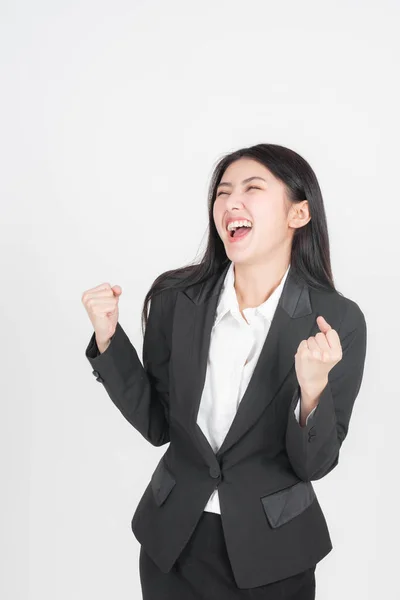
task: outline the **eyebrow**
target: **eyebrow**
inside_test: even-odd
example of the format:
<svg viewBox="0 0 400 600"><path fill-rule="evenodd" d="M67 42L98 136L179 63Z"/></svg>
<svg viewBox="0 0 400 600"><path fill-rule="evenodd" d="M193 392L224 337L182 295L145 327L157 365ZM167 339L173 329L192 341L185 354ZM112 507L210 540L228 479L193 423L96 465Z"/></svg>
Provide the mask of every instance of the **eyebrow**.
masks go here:
<svg viewBox="0 0 400 600"><path fill-rule="evenodd" d="M260 179L265 182L267 181L263 178L258 176L254 176L243 180L242 183L243 184L255 179ZM223 185L232 187L232 183L228 182L221 182L217 187L217 188Z"/></svg>

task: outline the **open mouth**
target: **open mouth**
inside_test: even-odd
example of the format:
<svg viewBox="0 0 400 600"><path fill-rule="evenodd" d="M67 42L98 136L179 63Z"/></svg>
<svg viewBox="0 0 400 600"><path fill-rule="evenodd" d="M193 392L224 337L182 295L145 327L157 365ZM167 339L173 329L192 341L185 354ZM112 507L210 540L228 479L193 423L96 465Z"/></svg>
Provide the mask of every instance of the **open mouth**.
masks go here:
<svg viewBox="0 0 400 600"><path fill-rule="evenodd" d="M245 238L251 232L252 228L252 227L245 226L241 226L241 227L236 228L231 231L228 231L230 241L234 241Z"/></svg>

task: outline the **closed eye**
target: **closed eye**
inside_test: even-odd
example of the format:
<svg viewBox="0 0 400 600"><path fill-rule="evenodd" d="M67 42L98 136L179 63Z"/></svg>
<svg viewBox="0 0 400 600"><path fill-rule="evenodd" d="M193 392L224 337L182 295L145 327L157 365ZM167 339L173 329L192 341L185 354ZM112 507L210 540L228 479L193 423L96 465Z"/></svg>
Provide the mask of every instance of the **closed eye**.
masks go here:
<svg viewBox="0 0 400 600"><path fill-rule="evenodd" d="M263 189L255 186L250 186L246 191L250 190L251 189L256 189L260 190ZM226 194L227 192L222 191L217 194L217 197L221 195L222 194Z"/></svg>

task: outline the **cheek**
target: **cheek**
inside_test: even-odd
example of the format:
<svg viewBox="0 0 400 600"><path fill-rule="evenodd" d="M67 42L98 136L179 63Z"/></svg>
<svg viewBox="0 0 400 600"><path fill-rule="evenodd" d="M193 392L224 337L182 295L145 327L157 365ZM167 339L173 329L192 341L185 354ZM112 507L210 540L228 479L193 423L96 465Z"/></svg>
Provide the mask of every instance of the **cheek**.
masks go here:
<svg viewBox="0 0 400 600"><path fill-rule="evenodd" d="M276 205L270 198L254 198L254 202L248 203L248 208L256 222L262 223L265 228L275 229L280 224L283 217L283 213L281 207Z"/></svg>
<svg viewBox="0 0 400 600"><path fill-rule="evenodd" d="M282 230L282 223L278 213L266 205L262 206L252 207L252 214L256 225L258 237L267 243L274 239L280 238L280 233Z"/></svg>

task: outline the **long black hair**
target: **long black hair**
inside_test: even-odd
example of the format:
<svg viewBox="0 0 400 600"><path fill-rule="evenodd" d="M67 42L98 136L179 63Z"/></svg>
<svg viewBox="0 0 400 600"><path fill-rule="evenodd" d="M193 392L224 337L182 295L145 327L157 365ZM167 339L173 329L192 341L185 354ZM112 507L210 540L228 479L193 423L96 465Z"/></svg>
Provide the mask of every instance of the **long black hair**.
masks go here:
<svg viewBox="0 0 400 600"><path fill-rule="evenodd" d="M229 262L224 245L216 229L213 216L213 206L216 196L217 188L227 167L232 163L242 157L254 159L269 169L273 175L285 184L287 199L293 204L307 199L311 218L305 226L295 229L292 242L290 264L313 289L336 291L331 270L329 239L325 210L321 191L316 175L307 161L294 151L281 145L271 144L258 144L250 147L239 149L222 157L216 165L209 184L208 201L209 224L207 247L199 263L191 264L164 272L155 279L145 297L141 318L143 335L147 324L148 303L154 295L165 289L186 287L203 281L221 271Z"/></svg>

